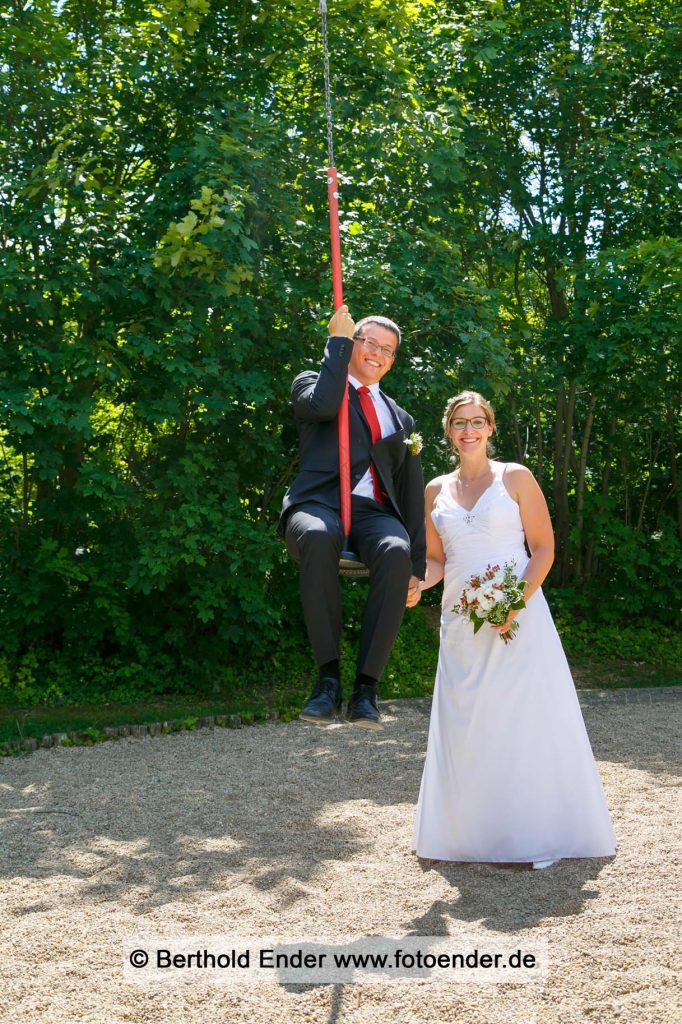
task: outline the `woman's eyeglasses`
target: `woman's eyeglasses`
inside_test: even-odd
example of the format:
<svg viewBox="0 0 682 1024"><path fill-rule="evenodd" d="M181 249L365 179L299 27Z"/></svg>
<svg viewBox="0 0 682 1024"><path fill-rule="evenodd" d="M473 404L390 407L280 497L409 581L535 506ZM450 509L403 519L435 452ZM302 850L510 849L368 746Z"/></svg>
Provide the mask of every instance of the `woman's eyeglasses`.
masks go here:
<svg viewBox="0 0 682 1024"><path fill-rule="evenodd" d="M451 427L458 431L466 429L467 424L470 424L472 428L477 430L484 429L489 422L487 418L482 416L467 419L461 418L456 418L451 421Z"/></svg>

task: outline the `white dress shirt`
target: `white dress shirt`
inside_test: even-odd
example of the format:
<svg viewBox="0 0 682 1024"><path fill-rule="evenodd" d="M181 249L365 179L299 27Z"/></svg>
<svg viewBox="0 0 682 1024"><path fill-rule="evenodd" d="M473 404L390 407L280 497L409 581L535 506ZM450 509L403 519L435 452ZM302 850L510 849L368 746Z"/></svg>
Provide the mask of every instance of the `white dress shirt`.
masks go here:
<svg viewBox="0 0 682 1024"><path fill-rule="evenodd" d="M379 384L375 383L366 386L369 390L375 409L381 431L382 438L396 433L396 425L389 407L381 394ZM353 490L353 494L374 498L374 489L371 473L369 468ZM350 374L348 378L349 382L356 390L364 385Z"/></svg>

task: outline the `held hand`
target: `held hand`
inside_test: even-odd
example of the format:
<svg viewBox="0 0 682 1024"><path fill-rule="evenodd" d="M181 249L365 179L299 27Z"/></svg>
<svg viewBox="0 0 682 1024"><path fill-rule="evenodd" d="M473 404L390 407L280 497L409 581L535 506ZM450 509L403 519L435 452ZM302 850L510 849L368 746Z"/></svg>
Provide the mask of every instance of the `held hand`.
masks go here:
<svg viewBox="0 0 682 1024"><path fill-rule="evenodd" d="M416 576L412 576L409 582L406 603L406 607L414 607L419 603L421 596L422 583Z"/></svg>
<svg viewBox="0 0 682 1024"><path fill-rule="evenodd" d="M333 315L328 324L328 332L330 337L335 336L344 336L352 339L355 329L355 324L350 315L346 305L341 305Z"/></svg>
<svg viewBox="0 0 682 1024"><path fill-rule="evenodd" d="M505 622L500 625L491 625L492 629L501 634L506 633L510 628L512 624L519 614L519 610L511 610L509 613Z"/></svg>

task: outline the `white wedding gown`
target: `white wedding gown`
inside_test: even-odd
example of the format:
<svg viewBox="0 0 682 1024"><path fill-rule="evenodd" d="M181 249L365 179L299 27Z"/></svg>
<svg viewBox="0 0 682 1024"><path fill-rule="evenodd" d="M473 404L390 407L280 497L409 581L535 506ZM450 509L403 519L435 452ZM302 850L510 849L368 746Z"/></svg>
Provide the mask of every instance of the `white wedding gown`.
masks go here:
<svg viewBox="0 0 682 1024"><path fill-rule="evenodd" d="M504 464L493 464L494 480L470 512L455 503L446 479L431 513L446 554L438 666L429 728L428 745L411 846L420 857L450 861L521 862L614 855L615 838L570 671L544 595L539 589L518 617L519 631L508 645L486 624L474 635L472 623L452 612L466 580L490 564L515 563L520 577L528 561L519 509L503 483Z"/></svg>

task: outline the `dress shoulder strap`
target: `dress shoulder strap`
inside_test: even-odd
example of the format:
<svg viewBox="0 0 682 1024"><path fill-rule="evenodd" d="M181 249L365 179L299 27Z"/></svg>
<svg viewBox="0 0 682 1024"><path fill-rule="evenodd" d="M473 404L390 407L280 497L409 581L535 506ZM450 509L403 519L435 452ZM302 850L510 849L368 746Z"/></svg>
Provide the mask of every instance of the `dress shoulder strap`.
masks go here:
<svg viewBox="0 0 682 1024"><path fill-rule="evenodd" d="M497 490L501 489L508 493L505 481L505 476L509 463L491 462L491 467L494 479L494 485L497 485Z"/></svg>

